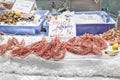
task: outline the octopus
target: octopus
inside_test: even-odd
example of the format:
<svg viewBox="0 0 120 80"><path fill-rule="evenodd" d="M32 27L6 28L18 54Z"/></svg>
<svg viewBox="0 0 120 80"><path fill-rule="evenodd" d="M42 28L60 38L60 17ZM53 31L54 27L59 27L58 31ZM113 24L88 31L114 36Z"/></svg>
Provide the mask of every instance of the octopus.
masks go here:
<svg viewBox="0 0 120 80"><path fill-rule="evenodd" d="M29 47L30 46L25 46L25 42L23 38L20 42L15 38L14 37L11 39L9 39L7 44L8 44L7 50L12 50L12 51L11 55L10 53L11 57L15 57L16 56L21 58L25 58L25 56L29 55L31 51Z"/></svg>
<svg viewBox="0 0 120 80"><path fill-rule="evenodd" d="M0 47L0 56L4 55L6 52L7 51L11 50L12 52L10 55L10 57L18 57L22 59L26 58L29 54L33 54L46 60L52 59L55 60L60 60L64 58L65 57L66 49L66 43L61 41L60 37L56 36L58 37L56 37L49 42L45 39L47 38L42 38L42 40L39 40L39 41L26 46L25 43L24 39L23 39L20 41L19 41L14 37L8 40L6 44L1 44Z"/></svg>
<svg viewBox="0 0 120 80"><path fill-rule="evenodd" d="M66 51L65 44L64 42L61 42L59 37L55 37L54 39L49 42L46 41L46 39L42 39L39 43L39 45L37 44L33 46L36 46L36 51L34 47L34 50L32 51L34 51L36 55L41 57L47 60L51 59L55 60L59 60L64 58L65 56ZM33 47L32 48L33 50Z"/></svg>
<svg viewBox="0 0 120 80"><path fill-rule="evenodd" d="M99 35L99 36L105 40L105 41L109 42L110 45L113 45L115 43L119 43L120 45L120 30L118 28L114 28L104 33Z"/></svg>
<svg viewBox="0 0 120 80"><path fill-rule="evenodd" d="M105 50L107 47L107 46L106 42L99 37L97 36L95 36L91 34L85 34L82 36L77 36L72 38L67 41L67 48L66 46L67 50L68 51L75 54L82 55L86 55L90 53L94 54L95 55L102 55L102 54L101 50Z"/></svg>
<svg viewBox="0 0 120 80"><path fill-rule="evenodd" d="M85 34L82 36L77 36L73 37L66 41L62 41L60 37L58 36L57 36L50 41L47 41L46 38L43 37L42 39L29 45L26 45L24 39L23 39L20 41L19 41L14 37L10 39L9 38L6 44L0 44L0 56L4 55L6 52L7 51L11 50L13 52L10 55L10 57L18 57L22 59L26 58L28 55L32 54L36 56L46 60L51 60L49 59L56 61L64 59L67 51L77 55L87 55L91 53L94 55L100 55L98 56L102 55L102 52L101 51L106 49L107 47L107 45L105 41L98 36L90 34Z"/></svg>
<svg viewBox="0 0 120 80"><path fill-rule="evenodd" d="M11 57L15 57L16 56L21 58L22 59L26 57L32 52L29 47L20 47L12 51L11 56Z"/></svg>
<svg viewBox="0 0 120 80"><path fill-rule="evenodd" d="M60 39L60 37L56 36L55 39L54 38L51 42L52 49L51 47L52 58L55 60L60 60L64 58L65 57L66 49L66 43L65 42L61 42Z"/></svg>
<svg viewBox="0 0 120 80"><path fill-rule="evenodd" d="M8 45L7 50L10 50L14 48L15 47L21 47L25 46L25 42L23 38L20 43L16 38L12 37L14 38L8 40L7 45Z"/></svg>
<svg viewBox="0 0 120 80"><path fill-rule="evenodd" d="M0 44L0 56L4 55L8 50L12 50L17 47L23 47L25 44L25 42L23 38L20 43L16 38L12 37L14 38L8 40L7 43L8 44Z"/></svg>
<svg viewBox="0 0 120 80"><path fill-rule="evenodd" d="M7 44L1 44L0 47L0 56L4 55L6 53L7 49Z"/></svg>

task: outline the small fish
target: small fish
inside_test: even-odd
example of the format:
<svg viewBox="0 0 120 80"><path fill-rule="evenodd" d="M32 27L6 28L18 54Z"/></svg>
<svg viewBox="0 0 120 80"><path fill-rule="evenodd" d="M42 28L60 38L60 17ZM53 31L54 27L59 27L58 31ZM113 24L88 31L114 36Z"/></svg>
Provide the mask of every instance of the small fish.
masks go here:
<svg viewBox="0 0 120 80"><path fill-rule="evenodd" d="M105 55L106 54L110 56L116 56L120 51L105 51Z"/></svg>

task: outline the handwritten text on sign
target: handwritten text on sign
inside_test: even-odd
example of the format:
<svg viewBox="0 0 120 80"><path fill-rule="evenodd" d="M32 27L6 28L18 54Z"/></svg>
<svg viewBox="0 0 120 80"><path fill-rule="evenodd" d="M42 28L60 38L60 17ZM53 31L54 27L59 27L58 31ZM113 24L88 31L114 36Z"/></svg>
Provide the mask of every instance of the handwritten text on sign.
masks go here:
<svg viewBox="0 0 120 80"><path fill-rule="evenodd" d="M49 24L49 34L48 32L49 36L54 36L58 35L62 37L69 37L76 36L76 27L75 23L74 23L69 20L63 19L60 19L56 20L51 20Z"/></svg>
<svg viewBox="0 0 120 80"><path fill-rule="evenodd" d="M19 11L25 13L30 13L30 12L32 9L35 2L34 1L22 0L16 0L13 6L12 10L15 11Z"/></svg>

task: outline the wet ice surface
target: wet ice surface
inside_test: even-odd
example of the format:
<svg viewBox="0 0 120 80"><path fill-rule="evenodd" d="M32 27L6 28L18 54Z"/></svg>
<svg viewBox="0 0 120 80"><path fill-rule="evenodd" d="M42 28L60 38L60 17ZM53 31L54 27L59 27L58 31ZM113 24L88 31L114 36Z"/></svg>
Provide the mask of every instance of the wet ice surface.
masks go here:
<svg viewBox="0 0 120 80"><path fill-rule="evenodd" d="M77 77L71 78L57 77L43 76L31 76L19 75L15 74L17 75L13 74L10 74L0 73L0 80L9 80L7 79L12 80L120 80L116 78L111 78L97 77Z"/></svg>
<svg viewBox="0 0 120 80"><path fill-rule="evenodd" d="M75 23L80 24L87 24L90 23L88 24L92 23L90 24L101 23L105 23L102 18L102 17L96 14L86 15L88 14L83 14L79 15L74 15L74 17L70 18L72 21L75 21Z"/></svg>
<svg viewBox="0 0 120 80"><path fill-rule="evenodd" d="M101 23L105 23L105 22L102 17L103 16L101 16L97 14L86 14L80 13L82 14L76 14L73 12L65 11L67 12L63 12L60 16L59 14L58 19L62 18L66 19L64 18L69 19L77 24L90 24Z"/></svg>
<svg viewBox="0 0 120 80"><path fill-rule="evenodd" d="M91 60L87 61L82 61L76 62L72 61L68 63L69 62L64 63L56 62L52 62L40 60L29 60L31 61L25 60L19 60L15 59L17 60L12 60L12 63L11 61L7 61L3 63L0 63L0 70L1 72L10 73L20 74L29 75L38 75L45 76L62 77L81 77L88 76L86 77L98 76L102 76L106 77L108 76L115 77L119 77L120 75L120 62L119 60L115 61L89 61Z"/></svg>
<svg viewBox="0 0 120 80"><path fill-rule="evenodd" d="M111 78L97 77L75 77L71 78L59 77L43 76L31 76L21 75L15 74L17 75L13 74L10 74L0 73L0 80L120 80L116 78Z"/></svg>
<svg viewBox="0 0 120 80"><path fill-rule="evenodd" d="M1 73L5 73L14 74L10 76L16 76L20 77L20 76L24 77L37 76L45 76L56 77L60 77L60 79L62 79L61 77L65 78L73 79L74 80L72 77L75 77L75 79L75 80L77 79L76 77L78 77L82 80L83 79L79 77L88 77L98 76L107 77L116 78L120 78L120 57L119 55L115 57L109 57L108 59L104 59L108 57L109 56L104 57L104 55L100 57L98 56L94 56L90 55L86 56L79 56L71 54L70 53L66 55L65 59L64 59L60 61L55 61L49 60L47 61L41 58L31 54L32 55L30 55L24 59L23 60L16 57L11 59L8 55L11 53L9 52L7 52L4 56L0 57L0 71ZM28 45L35 42L40 40L43 37L36 36L31 38L31 36L28 36L24 37L27 45ZM19 40L22 39L23 36L17 36L18 41ZM5 36L6 38L7 39L11 38L11 36ZM0 42L3 43L7 42L7 40L3 40L5 41ZM107 79L101 78L99 79L101 80L105 80ZM116 79L110 79L113 80L118 80ZM56 78L52 79L54 80L54 79L56 80ZM50 39L51 38L47 39L50 40ZM92 80L90 79L89 79L87 80ZM1 74L0 77L1 79ZM98 78L97 80L99 80ZM110 80L109 78L108 80Z"/></svg>

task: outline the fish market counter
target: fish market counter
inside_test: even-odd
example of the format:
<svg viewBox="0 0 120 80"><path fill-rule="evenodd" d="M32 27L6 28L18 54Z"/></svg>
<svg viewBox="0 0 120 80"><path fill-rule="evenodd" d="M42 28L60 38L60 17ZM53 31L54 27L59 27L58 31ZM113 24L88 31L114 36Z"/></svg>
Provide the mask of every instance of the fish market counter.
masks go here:
<svg viewBox="0 0 120 80"><path fill-rule="evenodd" d="M71 52L66 52L66 54L64 58L60 58L60 60L53 60L57 58L52 58L48 59L48 58L37 55L32 52L30 53L32 54L23 55L26 57L21 57L22 53L20 54L12 55L11 57L12 52L12 48L11 50L9 50L4 54L0 54L3 56L0 56L0 80L7 80L8 78L13 80L23 80L21 79L37 80L41 79L44 80L48 79L57 80L55 79L62 80L66 79L77 80L84 80L82 79L92 80L96 79L99 80L103 80L107 79L112 80L119 80L120 78L120 57L119 53L115 56L110 56L103 53L103 55L92 54L82 55L84 54L79 55L70 53ZM53 38L52 39L50 37L44 36L44 34L39 35L41 36L21 36L5 35L1 36L4 40L2 41L1 39L1 44L7 44L10 39L13 40L13 38L18 40L18 42L22 42L24 38L25 45L22 44L22 46L27 46L31 44L37 43L44 38L45 39L50 43ZM106 49L111 51L111 47L110 47ZM15 49L14 47L13 51ZM64 41L63 39L62 41ZM12 45L12 42L11 43ZM15 44L14 45L15 47ZM19 54L19 51L18 52ZM14 76L14 79L13 78Z"/></svg>
<svg viewBox="0 0 120 80"><path fill-rule="evenodd" d="M0 26L0 30L9 34L0 35L0 80L9 80L7 79L16 80L37 80L41 79L44 80L48 79L55 80L62 80L66 79L77 80L84 80L82 79L93 80L95 79L100 80L106 80L104 79L113 80L119 80L120 78L120 46L119 48L120 42L120 30L112 27L115 26L115 21L111 18L104 12L103 11L93 12L84 12L80 13L80 12L74 14L70 12L64 13L58 16L54 15L47 16L47 20L45 16L49 14L49 11L43 13L45 15L43 16L41 15L43 14L39 11L34 14L34 19L31 19L32 16L27 18L17 17L17 24L22 23L22 26L24 22L25 26L26 27L20 26L13 26L14 22L8 21L5 25L7 18L3 22L4 18L1 22L2 26ZM75 36L68 38L61 38L61 36L50 37L48 33L49 33L50 27L49 25L51 20L56 20L63 17L65 19L74 21L76 20L76 31L77 31ZM95 22L94 18L99 19L97 24L95 23L90 23L86 24L83 22L84 18L89 18L89 19L93 18L94 22ZM39 21L37 26L26 26L27 25L31 25L27 22L32 21L33 23L37 21L35 20ZM6 12L8 13L3 13L1 16L8 14L14 15L15 19L17 14L19 13L13 12L9 12L11 13ZM71 27L65 30L68 32L66 34L70 33L71 35L72 31ZM61 34L64 29L54 29L55 34L59 32L56 32L61 30ZM43 26L46 30L46 33L41 33L41 29ZM78 20L83 21L82 23L77 22L80 21ZM28 23L26 25L24 21ZM91 21L87 21L85 22L89 22ZM108 29L113 28L110 30ZM22 30L23 32L19 31ZM11 26L8 25L11 24ZM95 16L97 17L92 17ZM88 30L91 29L93 30ZM30 32L25 32L28 31ZM12 35L15 34L17 35Z"/></svg>

